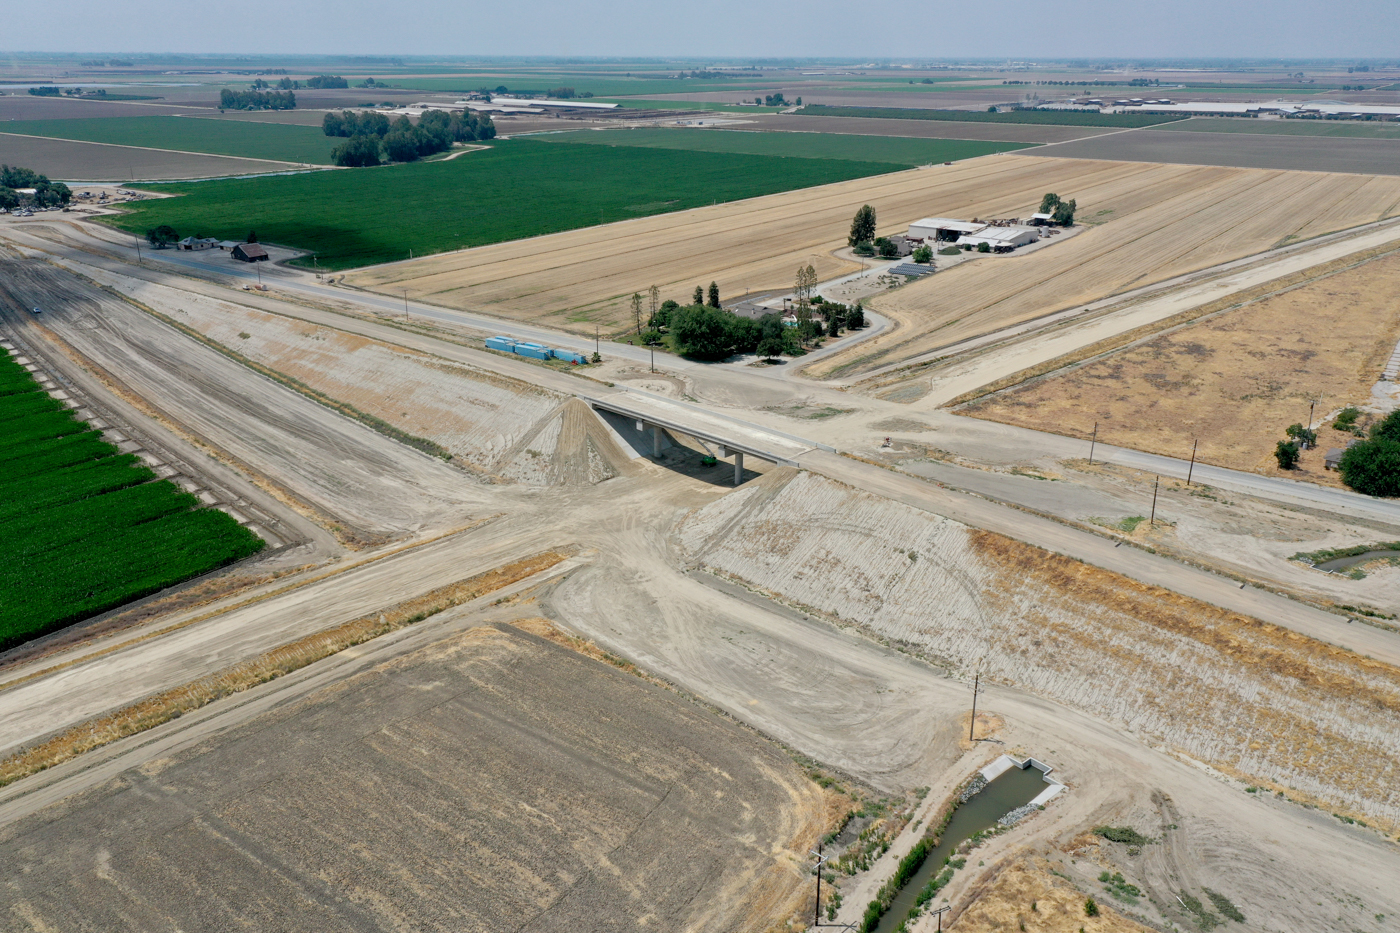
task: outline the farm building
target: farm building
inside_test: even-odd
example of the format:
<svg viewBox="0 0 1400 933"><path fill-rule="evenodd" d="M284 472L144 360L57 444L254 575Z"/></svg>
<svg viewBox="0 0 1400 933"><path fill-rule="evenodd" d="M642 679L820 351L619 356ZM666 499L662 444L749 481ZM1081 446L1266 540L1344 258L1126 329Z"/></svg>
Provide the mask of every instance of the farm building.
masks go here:
<svg viewBox="0 0 1400 933"><path fill-rule="evenodd" d="M206 250L219 246L220 242L216 239L212 238L198 238L193 236L189 236L178 241L178 248L182 250L191 251Z"/></svg>
<svg viewBox="0 0 1400 933"><path fill-rule="evenodd" d="M910 239L922 241L931 239L936 240L953 240L960 236L975 233L983 229L987 225L976 222L967 222L946 218L925 218L914 222L909 227L906 236Z"/></svg>
<svg viewBox="0 0 1400 933"><path fill-rule="evenodd" d="M1036 242L1040 239L1039 231L1032 227L1016 226L986 226L976 232L962 236L957 241L958 246L971 245L975 247L985 242L993 250L1007 251Z"/></svg>
<svg viewBox="0 0 1400 933"><path fill-rule="evenodd" d="M246 262L254 262L267 261L269 256L266 250L259 244L242 243L237 245L232 251L233 258Z"/></svg>

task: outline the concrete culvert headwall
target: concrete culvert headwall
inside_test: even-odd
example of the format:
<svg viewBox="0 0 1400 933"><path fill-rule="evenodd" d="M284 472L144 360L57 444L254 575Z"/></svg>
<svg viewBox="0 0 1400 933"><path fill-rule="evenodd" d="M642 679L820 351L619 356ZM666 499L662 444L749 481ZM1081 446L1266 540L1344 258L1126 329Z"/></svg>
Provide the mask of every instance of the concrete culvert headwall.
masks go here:
<svg viewBox="0 0 1400 933"><path fill-rule="evenodd" d="M631 459L588 404L576 398L569 398L544 418L502 455L498 468L503 477L523 484L580 486L596 484L632 470Z"/></svg>

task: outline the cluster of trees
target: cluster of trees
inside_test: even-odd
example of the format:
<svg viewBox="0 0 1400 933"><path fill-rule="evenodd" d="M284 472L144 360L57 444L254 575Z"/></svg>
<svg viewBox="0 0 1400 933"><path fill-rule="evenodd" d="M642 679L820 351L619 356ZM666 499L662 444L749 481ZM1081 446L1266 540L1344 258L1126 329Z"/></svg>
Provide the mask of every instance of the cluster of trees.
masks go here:
<svg viewBox="0 0 1400 933"><path fill-rule="evenodd" d="M756 320L740 316L721 307L719 289L713 281L707 289L697 285L690 305L683 306L672 300L659 303L659 289L654 285L648 290L650 314L642 330L643 307L647 300L639 292L632 296L631 303L638 335L646 344L660 344L668 334L677 352L692 358L704 360L721 360L738 353L754 353L769 358L800 355L806 352L804 348L826 335L835 336L843 330L865 327L863 307L858 303L853 309L812 294L818 278L814 268L809 265L797 271L795 326L785 323L781 314L765 314Z"/></svg>
<svg viewBox="0 0 1400 933"><path fill-rule="evenodd" d="M870 243L874 240L876 225L876 212L873 206L867 204L858 209L853 219L848 236L848 246L855 247L863 243Z"/></svg>
<svg viewBox="0 0 1400 933"><path fill-rule="evenodd" d="M36 96L48 96L55 97L59 96L61 92L59 88L54 86L42 86L40 87L33 87L28 90L28 94Z"/></svg>
<svg viewBox="0 0 1400 933"><path fill-rule="evenodd" d="M0 208L11 210L27 202L41 207L65 206L70 202L72 194L68 186L60 182L51 182L48 177L26 168L0 165ZM34 195L20 195L16 189L34 189Z"/></svg>
<svg viewBox="0 0 1400 933"><path fill-rule="evenodd" d="M761 98L755 98L755 104L767 106L789 106L790 103L796 106L801 106L803 100L799 97L793 102L787 101L781 91Z"/></svg>
<svg viewBox="0 0 1400 933"><path fill-rule="evenodd" d="M1045 193L1039 208L1039 213L1051 213L1051 223L1067 227L1073 225L1077 205L1075 200L1064 201L1056 193Z"/></svg>
<svg viewBox="0 0 1400 933"><path fill-rule="evenodd" d="M487 115L477 115L467 111L454 113L432 110L424 113L415 126L405 115L391 123L383 114L372 112L357 114L351 111L327 114L323 121L323 132L328 136L347 137L348 141L332 150L332 160L336 165L351 167L377 166L383 162L411 162L428 155L449 150L454 143L491 139L497 131Z"/></svg>
<svg viewBox="0 0 1400 933"><path fill-rule="evenodd" d="M249 110L287 110L296 108L296 99L293 91L264 91L258 90L236 91L226 88L221 90L220 101L220 109Z"/></svg>
<svg viewBox="0 0 1400 933"><path fill-rule="evenodd" d="M341 76L335 75L321 75L309 78L306 82L306 87L317 89L339 89L348 88L349 84L347 79Z"/></svg>
<svg viewBox="0 0 1400 933"><path fill-rule="evenodd" d="M1356 444L1345 451L1339 467L1343 481L1356 491L1373 496L1390 497L1400 496L1400 412L1393 412L1372 426L1368 439Z"/></svg>
<svg viewBox="0 0 1400 933"><path fill-rule="evenodd" d="M180 238L176 229L169 225L163 224L146 230L146 238L152 247L156 249L168 248L177 242Z"/></svg>

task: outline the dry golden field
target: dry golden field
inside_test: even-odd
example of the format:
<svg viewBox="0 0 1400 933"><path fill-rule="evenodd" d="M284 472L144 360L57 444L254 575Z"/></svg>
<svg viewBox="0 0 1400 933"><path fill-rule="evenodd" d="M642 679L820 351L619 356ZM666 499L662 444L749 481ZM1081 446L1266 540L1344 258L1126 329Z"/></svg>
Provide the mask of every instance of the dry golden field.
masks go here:
<svg viewBox="0 0 1400 933"><path fill-rule="evenodd" d="M862 359L862 365L889 362L956 339L1265 249L1292 238L1304 238L1392 215L1400 202L1400 178L1041 158L997 155L694 210L446 254L361 270L346 277L350 284L398 295L404 287L421 300L584 332L624 329L628 323L627 297L656 283L666 299L687 300L695 285L716 280L724 297L791 286L797 266L812 263L823 280L856 268L830 254L843 245L851 215L864 202L877 207L881 234L902 232L910 221L926 216L1001 217L1029 215L1047 190L1075 198L1092 228L1062 243L1025 256L988 257L891 293L874 304L901 324L890 334L822 363L825 373Z"/></svg>
<svg viewBox="0 0 1400 933"><path fill-rule="evenodd" d="M1339 485L1338 474L1323 470L1322 457L1328 446L1344 446L1347 436L1329 429L1320 432L1319 449L1305 452L1300 471L1279 471L1271 453L1288 424L1307 421L1310 401L1318 398L1317 419L1348 404L1364 404L1400 336L1400 310L1393 298L1400 290L1400 255L1392 253L1309 284L1206 319L1068 371L990 397L964 410L975 417L1065 434L1087 435L1097 421L1100 441L1177 457L1189 456L1193 440L1199 438L1198 460L1232 468Z"/></svg>

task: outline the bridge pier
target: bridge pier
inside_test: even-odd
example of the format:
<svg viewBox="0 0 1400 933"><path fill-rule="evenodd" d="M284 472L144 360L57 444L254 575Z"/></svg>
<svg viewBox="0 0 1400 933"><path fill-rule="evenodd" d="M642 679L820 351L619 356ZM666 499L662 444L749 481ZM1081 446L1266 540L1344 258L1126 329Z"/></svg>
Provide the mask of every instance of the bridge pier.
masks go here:
<svg viewBox="0 0 1400 933"><path fill-rule="evenodd" d="M734 462L734 486L740 486L742 479L744 456L742 452L736 451Z"/></svg>

